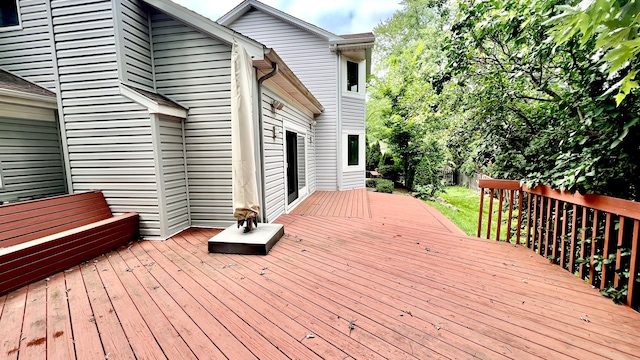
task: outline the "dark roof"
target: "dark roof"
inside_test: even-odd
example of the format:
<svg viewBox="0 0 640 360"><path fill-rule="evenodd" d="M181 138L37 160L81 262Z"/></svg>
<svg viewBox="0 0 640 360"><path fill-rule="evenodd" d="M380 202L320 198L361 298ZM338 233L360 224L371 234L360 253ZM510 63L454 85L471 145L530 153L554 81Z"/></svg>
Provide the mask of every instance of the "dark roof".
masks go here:
<svg viewBox="0 0 640 360"><path fill-rule="evenodd" d="M152 92L140 89L129 85L129 88L137 92L151 100L156 103L160 105L172 107L180 109L185 109L184 107L167 98L162 95Z"/></svg>
<svg viewBox="0 0 640 360"><path fill-rule="evenodd" d="M365 33L350 34L342 35L338 35L342 38L345 39L360 39L358 38L364 39L368 39L375 38L375 36L373 33L369 32Z"/></svg>
<svg viewBox="0 0 640 360"><path fill-rule="evenodd" d="M0 69L0 89L6 89L26 93L50 97L55 99L57 95L53 92L28 81L10 73L4 70Z"/></svg>

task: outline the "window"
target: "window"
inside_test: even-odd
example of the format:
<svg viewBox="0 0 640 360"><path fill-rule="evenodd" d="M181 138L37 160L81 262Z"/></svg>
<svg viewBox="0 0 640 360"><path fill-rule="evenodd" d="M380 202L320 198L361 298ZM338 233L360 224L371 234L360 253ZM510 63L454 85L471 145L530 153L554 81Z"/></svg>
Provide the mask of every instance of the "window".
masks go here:
<svg viewBox="0 0 640 360"><path fill-rule="evenodd" d="M355 166L359 165L359 135L348 135L348 152L347 156L348 160L348 166Z"/></svg>
<svg viewBox="0 0 640 360"><path fill-rule="evenodd" d="M343 172L357 172L362 171L364 175L365 165L365 135L364 130L356 129L343 129L340 149L341 155L341 167Z"/></svg>
<svg viewBox="0 0 640 360"><path fill-rule="evenodd" d="M0 161L0 189L3 189L4 187L2 172L2 164ZM2 203L0 200L0 204Z"/></svg>
<svg viewBox="0 0 640 360"><path fill-rule="evenodd" d="M358 92L359 78L359 64L351 61L347 61L347 91L354 92Z"/></svg>
<svg viewBox="0 0 640 360"><path fill-rule="evenodd" d="M15 27L20 25L19 11L18 10L17 0L2 0L0 3L0 28Z"/></svg>

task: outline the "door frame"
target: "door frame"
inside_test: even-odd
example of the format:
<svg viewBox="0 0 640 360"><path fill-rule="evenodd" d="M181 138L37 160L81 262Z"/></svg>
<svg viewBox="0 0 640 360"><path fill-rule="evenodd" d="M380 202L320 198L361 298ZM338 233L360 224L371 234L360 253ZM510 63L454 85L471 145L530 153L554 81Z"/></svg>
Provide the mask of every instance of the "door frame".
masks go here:
<svg viewBox="0 0 640 360"><path fill-rule="evenodd" d="M285 120L283 123L283 162L284 184L284 195L285 213L288 213L296 207L308 194L309 179L308 158L308 133L305 128L297 124ZM298 197L289 204L288 197L288 184L287 161L288 163L287 154L287 150L286 135L287 131L296 133L296 137L301 135L304 139L305 144L304 149L304 164L296 164L299 166L304 165L305 173L305 186L302 188L298 188ZM300 179L298 179L298 184L300 183Z"/></svg>

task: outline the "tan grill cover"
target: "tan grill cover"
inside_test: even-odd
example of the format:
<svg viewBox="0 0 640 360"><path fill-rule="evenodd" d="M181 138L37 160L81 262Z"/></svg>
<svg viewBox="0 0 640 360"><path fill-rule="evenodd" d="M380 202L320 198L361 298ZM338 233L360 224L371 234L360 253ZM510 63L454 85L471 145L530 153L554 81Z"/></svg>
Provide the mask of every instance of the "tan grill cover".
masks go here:
<svg viewBox="0 0 640 360"><path fill-rule="evenodd" d="M232 71L231 92L232 148L232 172L234 216L237 220L258 217L259 201L256 177L254 132L253 101L253 85L255 81L252 69L252 60L243 47L234 40L232 51L231 73Z"/></svg>

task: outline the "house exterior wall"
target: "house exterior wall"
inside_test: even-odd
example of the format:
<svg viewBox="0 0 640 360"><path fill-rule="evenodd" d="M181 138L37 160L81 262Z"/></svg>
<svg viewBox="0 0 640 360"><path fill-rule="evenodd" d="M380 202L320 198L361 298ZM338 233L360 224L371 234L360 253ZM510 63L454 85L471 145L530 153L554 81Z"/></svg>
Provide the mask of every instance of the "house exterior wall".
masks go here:
<svg viewBox="0 0 640 360"><path fill-rule="evenodd" d="M224 227L233 223L231 165L231 47L161 13L152 12L152 41L157 91L190 108L185 123L185 137L190 211L193 226L204 227Z"/></svg>
<svg viewBox="0 0 640 360"><path fill-rule="evenodd" d="M61 0L51 0L51 10L62 108L60 112L66 134L72 188L74 192L96 189L102 189L113 212L117 214L132 211L140 213L140 233L146 237L160 237L160 228L150 116L147 109L119 94L120 83L116 47L121 39L116 38L113 4L107 0L86 3Z"/></svg>
<svg viewBox="0 0 640 360"><path fill-rule="evenodd" d="M287 199L285 193L285 139L284 130L296 131L302 128L307 136L304 145L306 152L306 173L308 193L314 192L316 188L316 177L315 144L308 141L309 137L315 136L312 126L313 118L298 109L291 103L268 88L263 86L262 93L263 136L265 156L264 162L265 172L265 192L266 198L267 220L272 221L287 211ZM270 105L273 100L277 100L285 104L282 110L271 111ZM300 152L304 147L299 142L298 147L299 154L298 161L302 159ZM272 138L274 125L276 129L276 139Z"/></svg>
<svg viewBox="0 0 640 360"><path fill-rule="evenodd" d="M47 89L55 91L55 78L50 33L46 0L19 0L22 25L22 29L0 32L0 67L14 73Z"/></svg>
<svg viewBox="0 0 640 360"><path fill-rule="evenodd" d="M365 122L366 102L364 96L354 96L343 92L341 95L342 131L345 132L360 135L359 142L366 142L363 132L365 128ZM365 168L364 164L359 164L360 170L352 170L347 166L343 166L342 183L342 190L361 188L365 186ZM345 147L343 157L347 156ZM364 157L360 161L367 161Z"/></svg>
<svg viewBox="0 0 640 360"><path fill-rule="evenodd" d="M118 19L120 28L123 34L123 40L120 45L124 63L123 74L123 79L127 83L149 91L154 91L154 80L149 17L148 7L143 5L140 0L115 0L119 5Z"/></svg>
<svg viewBox="0 0 640 360"><path fill-rule="evenodd" d="M47 118L49 119L36 120L23 118L7 117L0 114L0 174L1 178L0 195L0 204L4 203L22 201L45 197L58 195L66 193L66 188L60 139L54 110L43 110L38 118ZM9 106L14 110L24 110L28 115L30 108L23 109L15 104L10 105L0 104L0 106Z"/></svg>
<svg viewBox="0 0 640 360"><path fill-rule="evenodd" d="M318 190L337 190L338 186L337 161L338 154L337 150L339 145L337 103L337 85L338 63L337 56L329 50L328 41L259 11L249 11L230 25L231 28L276 50L289 67L326 109L317 119L315 141L316 151L316 182Z"/></svg>
<svg viewBox="0 0 640 360"><path fill-rule="evenodd" d="M158 181L162 183L162 197L163 205L161 211L163 211L163 238L169 237L189 227L190 221L188 205L186 172L183 130L183 120L164 116L159 116L158 121L158 138L159 144L158 148L159 152L158 156L160 161L161 175Z"/></svg>

